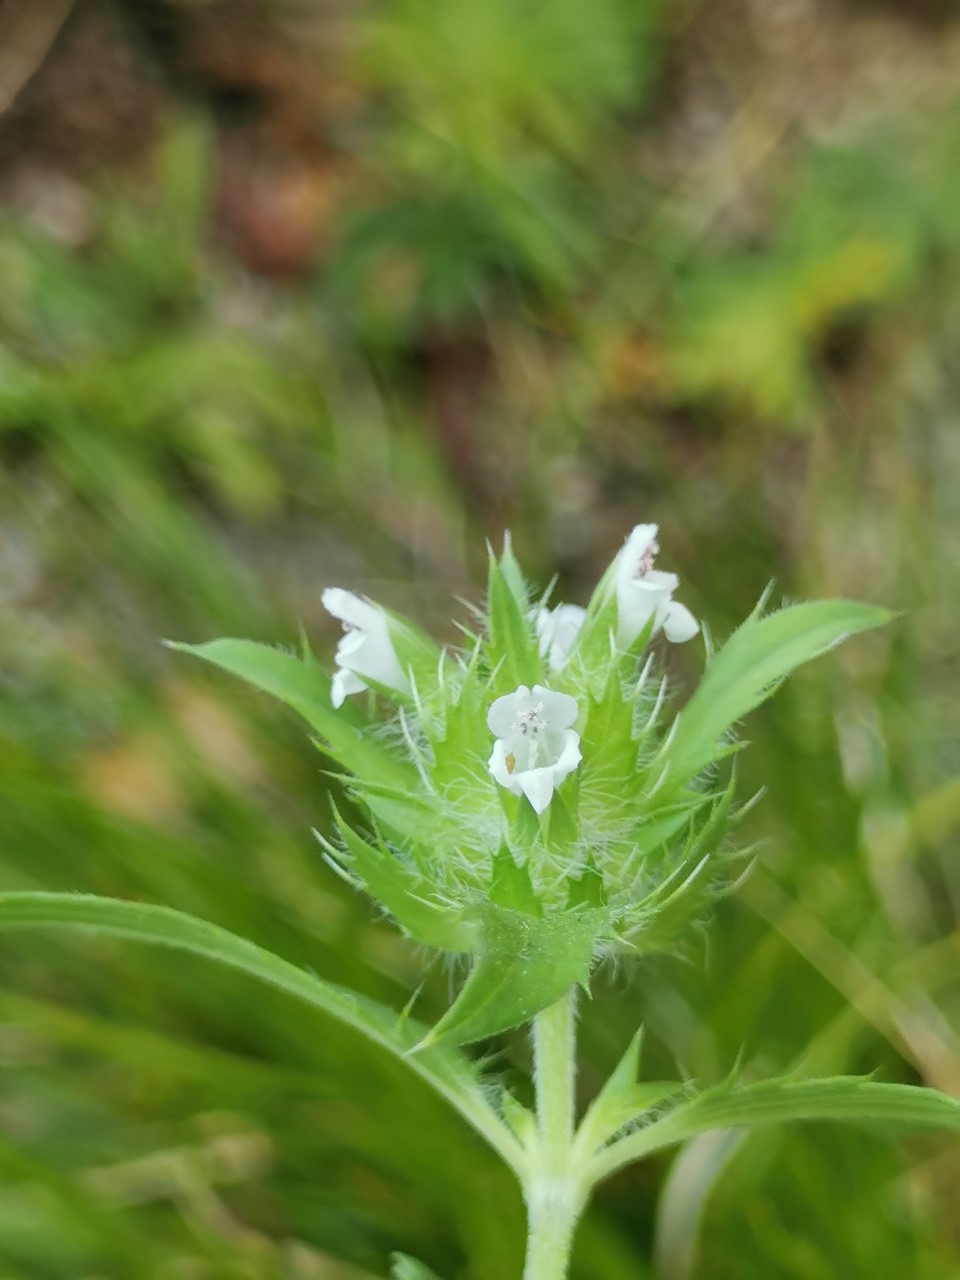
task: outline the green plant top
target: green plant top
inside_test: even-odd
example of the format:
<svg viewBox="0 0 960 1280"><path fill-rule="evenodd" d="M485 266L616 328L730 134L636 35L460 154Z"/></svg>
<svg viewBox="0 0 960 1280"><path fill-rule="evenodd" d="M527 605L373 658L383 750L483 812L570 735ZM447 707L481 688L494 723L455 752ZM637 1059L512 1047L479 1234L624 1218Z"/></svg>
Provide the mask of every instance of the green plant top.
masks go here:
<svg viewBox="0 0 960 1280"><path fill-rule="evenodd" d="M521 1025L577 985L586 986L593 965L610 953L639 956L684 945L717 896L728 890L746 857L729 839L742 808L734 799L734 728L792 669L857 631L878 625L889 616L877 607L842 601L796 605L765 617L759 607L709 661L699 688L679 711L657 669L656 637L682 644L699 634L699 623L675 597L679 578L656 567L657 525L641 524L632 531L584 608L534 595L506 539L501 556L491 553L486 604L459 652L440 647L409 620L338 587L325 590L323 604L343 625L332 681L307 651L297 656L243 640L223 639L196 646L177 645L285 700L309 721L325 754L336 760L366 820L360 830L335 813L339 843L323 842L327 859L342 875L375 899L410 937L427 946L470 958L471 971L459 997L426 1039L466 1043Z"/></svg>

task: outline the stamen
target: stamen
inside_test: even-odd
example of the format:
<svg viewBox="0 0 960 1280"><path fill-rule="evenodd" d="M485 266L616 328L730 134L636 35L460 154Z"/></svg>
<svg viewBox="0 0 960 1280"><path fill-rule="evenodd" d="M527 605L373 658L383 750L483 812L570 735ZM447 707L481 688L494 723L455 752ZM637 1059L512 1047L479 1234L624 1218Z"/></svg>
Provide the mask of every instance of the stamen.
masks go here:
<svg viewBox="0 0 960 1280"><path fill-rule="evenodd" d="M541 729L546 728L546 722L543 716L543 703L539 702L533 707L525 711L518 713L513 727L520 733L525 736L529 734L538 735Z"/></svg>
<svg viewBox="0 0 960 1280"><path fill-rule="evenodd" d="M660 552L660 548L656 539L652 539L648 544L639 562L636 574L637 577L643 578L653 569L656 555Z"/></svg>

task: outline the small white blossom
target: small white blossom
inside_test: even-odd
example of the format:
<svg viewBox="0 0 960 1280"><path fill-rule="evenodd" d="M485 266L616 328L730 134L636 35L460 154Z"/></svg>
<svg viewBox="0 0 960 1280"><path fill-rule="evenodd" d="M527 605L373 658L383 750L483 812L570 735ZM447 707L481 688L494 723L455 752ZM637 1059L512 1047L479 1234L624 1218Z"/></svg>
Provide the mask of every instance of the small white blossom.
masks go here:
<svg viewBox="0 0 960 1280"><path fill-rule="evenodd" d="M552 609L542 608L538 611L535 622L540 655L546 658L550 669L556 671L563 667L574 645L586 615L586 610L578 605L561 604Z"/></svg>
<svg viewBox="0 0 960 1280"><path fill-rule="evenodd" d="M535 685L532 690L522 684L515 692L496 699L488 710L487 723L496 740L488 765L490 773L499 784L515 794L526 796L535 811L539 814L549 805L555 787L580 764L579 735L571 728L579 712L574 697Z"/></svg>
<svg viewBox="0 0 960 1280"><path fill-rule="evenodd" d="M327 588L322 595L323 607L343 624L344 634L337 646L335 658L338 669L333 677L331 685L331 700L335 708L339 708L347 696L367 689L367 679L399 691L410 692L410 683L399 663L391 641L387 619L382 610L351 592L338 588Z"/></svg>
<svg viewBox="0 0 960 1280"><path fill-rule="evenodd" d="M668 640L675 643L683 643L699 633L699 624L687 608L671 598L679 583L678 575L654 569L655 557L659 551L656 523L635 526L616 560L615 580L618 612L617 643L622 648L629 647L653 617L653 631L662 628Z"/></svg>

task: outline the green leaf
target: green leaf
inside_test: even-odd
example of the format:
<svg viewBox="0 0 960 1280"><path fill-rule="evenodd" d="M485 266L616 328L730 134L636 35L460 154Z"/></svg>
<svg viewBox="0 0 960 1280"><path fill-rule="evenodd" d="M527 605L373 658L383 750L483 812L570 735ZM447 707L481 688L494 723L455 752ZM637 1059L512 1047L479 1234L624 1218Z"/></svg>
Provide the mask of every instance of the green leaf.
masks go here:
<svg viewBox="0 0 960 1280"><path fill-rule="evenodd" d="M607 1114L620 1109L620 1104L625 1096L636 1084L639 1072L644 1030L641 1026L634 1035L615 1068L588 1109L578 1132L578 1145L589 1154L621 1125L617 1124L610 1128Z"/></svg>
<svg viewBox="0 0 960 1280"><path fill-rule="evenodd" d="M665 1100L683 1090L685 1086L678 1081L659 1081L640 1084L638 1080L643 1033L642 1027L634 1036L616 1067L588 1109L577 1133L577 1146L584 1158L588 1157L617 1133L622 1128Z"/></svg>
<svg viewBox="0 0 960 1280"><path fill-rule="evenodd" d="M899 1129L939 1129L960 1132L960 1102L938 1091L915 1086L881 1083L852 1076L805 1081L781 1077L736 1089L725 1084L681 1104L657 1121L623 1138L594 1157L593 1167L596 1180L666 1147L712 1129L734 1127L748 1128L799 1121L837 1120L851 1122L869 1122Z"/></svg>
<svg viewBox="0 0 960 1280"><path fill-rule="evenodd" d="M602 672L601 681L605 681L612 652L612 639L617 629L617 604L615 588L616 558L608 567L595 589L587 606L586 614L561 677L561 688L574 694L590 682L595 673Z"/></svg>
<svg viewBox="0 0 960 1280"><path fill-rule="evenodd" d="M581 767L581 796L591 811L601 816L608 806L607 793L624 794L637 788L643 778L636 768L638 751L634 735L635 699L623 697L616 663L611 663L604 689L600 697L588 696L586 717L581 740L583 763Z"/></svg>
<svg viewBox="0 0 960 1280"><path fill-rule="evenodd" d="M346 845L351 867L356 870L370 896L382 905L413 938L429 946L447 951L466 952L470 950L474 937L473 931L463 918L463 914L430 900L431 886L413 871L376 836L376 843L370 843L353 830L334 807L334 817L338 830Z"/></svg>
<svg viewBox="0 0 960 1280"><path fill-rule="evenodd" d="M560 865L569 864L574 855L580 833L578 806L580 778L575 772L563 780L546 810L539 818L541 831L546 849L557 858Z"/></svg>
<svg viewBox="0 0 960 1280"><path fill-rule="evenodd" d="M555 913L539 918L484 902L481 908L481 942L474 965L455 1003L428 1035L425 1046L443 1041L459 1044L475 1041L524 1024L576 984L585 984L589 976L595 941L606 925L607 913L599 909Z"/></svg>
<svg viewBox="0 0 960 1280"><path fill-rule="evenodd" d="M400 1253L394 1253L391 1257L391 1280L439 1280L438 1276L417 1260L407 1255Z"/></svg>
<svg viewBox="0 0 960 1280"><path fill-rule="evenodd" d="M429 845L432 834L437 824L436 806L429 803L433 797L424 789L413 791L409 787L401 788L372 781L367 777L360 779L349 773L328 771L328 776L341 782L345 789L357 798L358 802L368 810L379 829L402 846ZM326 748L316 739L318 749L326 754Z"/></svg>
<svg viewBox="0 0 960 1280"><path fill-rule="evenodd" d="M567 883L567 907L576 908L581 906L596 907L606 906L606 891L603 877L590 855L580 875L576 877L570 876Z"/></svg>
<svg viewBox="0 0 960 1280"><path fill-rule="evenodd" d="M429 770L432 784L438 792L453 788L458 792L458 803L481 808L488 804L489 775L483 751L478 751L478 745L490 742L490 732L485 721L490 699L485 677L482 681L477 669L478 664L472 660L458 687L449 680L441 736L432 737L433 762Z"/></svg>
<svg viewBox="0 0 960 1280"><path fill-rule="evenodd" d="M427 634L404 617L387 609L382 609L388 625L391 642L401 668L407 675L411 676L419 697L425 706L430 707L438 685L440 666L445 660L437 643Z"/></svg>
<svg viewBox="0 0 960 1280"><path fill-rule="evenodd" d="M334 709L330 701L330 681L324 670L309 657L302 659L278 649L247 640L223 638L196 645L167 641L170 648L193 655L243 679L255 687L281 700L303 717L322 738L329 752L354 774L413 790L417 783L415 771L406 763L363 734L354 722L356 713L352 707Z"/></svg>
<svg viewBox="0 0 960 1280"><path fill-rule="evenodd" d="M730 827L729 814L735 790L735 776L731 778L726 790L713 800L712 809L701 828L692 828L682 851L665 873L659 884L636 904L635 909L626 913L633 917L624 929L636 955L664 950L688 929L690 922L702 914L711 895L710 885L723 858L722 843ZM743 858L742 852L728 855Z"/></svg>
<svg viewBox="0 0 960 1280"><path fill-rule="evenodd" d="M680 786L709 764L716 754L719 741L739 720L769 697L785 677L797 667L822 654L852 634L885 624L892 615L880 607L841 600L799 604L762 618L752 615L742 624L712 660L698 688L677 719L676 728L665 755L669 768L670 786Z"/></svg>
<svg viewBox="0 0 960 1280"><path fill-rule="evenodd" d="M215 925L166 907L105 898L93 895L16 892L0 894L0 928L53 927L79 929L185 951L236 969L327 1013L402 1060L477 1129L512 1168L519 1158L515 1141L489 1105L481 1089L475 1067L468 1060L449 1048L436 1046L409 1053L414 1044L423 1039L426 1028L353 991L322 980L270 952Z"/></svg>
<svg viewBox="0 0 960 1280"><path fill-rule="evenodd" d="M503 789L499 788L499 799L504 811L509 817L509 836L513 846L519 849L528 850L538 843L542 836L542 815L538 815L524 797L517 797Z"/></svg>
<svg viewBox="0 0 960 1280"><path fill-rule="evenodd" d="M521 610L525 611L527 607L529 594L527 583L520 565L513 552L511 534L507 530L504 534L503 549L499 563L502 576Z"/></svg>
<svg viewBox="0 0 960 1280"><path fill-rule="evenodd" d="M488 594L489 639L486 648L487 660L495 672L491 691L494 696L511 692L521 685L531 686L540 678L541 670L537 641L532 624L528 616L528 607L525 597L519 599L512 586L504 569L492 555L489 564Z"/></svg>
<svg viewBox="0 0 960 1280"><path fill-rule="evenodd" d="M628 910L641 903L650 891L651 868L656 868L654 893L663 897L667 878L674 875L676 868L676 858L673 851L677 838L705 806L713 802L715 797L709 793L684 792L678 802L655 808L651 817L644 816L631 831L635 851L624 864L623 882L627 888L618 892L616 899L617 905Z"/></svg>
<svg viewBox="0 0 960 1280"><path fill-rule="evenodd" d="M535 1113L518 1101L508 1089L504 1089L500 1096L501 1109L505 1120L513 1132L524 1147L529 1148L537 1141L537 1119Z"/></svg>
<svg viewBox="0 0 960 1280"><path fill-rule="evenodd" d="M541 902L536 895L526 863L518 864L508 846L504 843L494 856L490 898L493 903L502 907L515 910L539 917L543 914Z"/></svg>

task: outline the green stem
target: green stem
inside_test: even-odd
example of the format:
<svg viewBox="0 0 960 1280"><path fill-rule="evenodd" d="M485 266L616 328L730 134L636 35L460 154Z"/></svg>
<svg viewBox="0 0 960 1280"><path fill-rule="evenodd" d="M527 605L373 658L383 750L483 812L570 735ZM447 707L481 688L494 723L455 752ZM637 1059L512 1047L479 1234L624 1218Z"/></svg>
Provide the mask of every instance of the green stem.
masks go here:
<svg viewBox="0 0 960 1280"><path fill-rule="evenodd" d="M536 1016L533 1027L538 1139L523 1186L528 1213L528 1241L524 1280L566 1280L575 1228L587 1196L579 1171L572 1160L575 1111L575 1001L572 989L565 997Z"/></svg>
<svg viewBox="0 0 960 1280"><path fill-rule="evenodd" d="M533 1021L534 1051L534 1076L538 1130L545 1157L554 1165L565 1162L572 1142L575 1116L575 998L572 990L558 1002L542 1011Z"/></svg>

